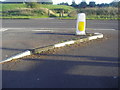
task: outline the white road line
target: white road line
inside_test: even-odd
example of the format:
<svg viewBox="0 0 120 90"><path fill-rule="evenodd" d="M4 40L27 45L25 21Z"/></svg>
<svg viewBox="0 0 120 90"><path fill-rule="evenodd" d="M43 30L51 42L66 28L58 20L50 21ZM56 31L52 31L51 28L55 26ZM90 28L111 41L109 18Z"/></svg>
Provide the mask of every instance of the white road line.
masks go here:
<svg viewBox="0 0 120 90"><path fill-rule="evenodd" d="M54 24L59 23L67 23L65 22L50 22L51 23L56 23ZM49 25L49 21L48 23Z"/></svg>
<svg viewBox="0 0 120 90"><path fill-rule="evenodd" d="M1 28L0 31L1 32L7 31L9 29L5 28Z"/></svg>
<svg viewBox="0 0 120 90"><path fill-rule="evenodd" d="M48 31L53 32L54 31L55 32L57 30L65 30L63 31L70 30L75 30L77 28L2 28L1 27L0 32L3 32L9 30L13 31L20 30L21 33L21 30L24 30L24 32L27 31L36 31L37 32L38 31L43 32L47 32ZM100 29L90 28L86 28L86 30L117 30L115 29Z"/></svg>
<svg viewBox="0 0 120 90"><path fill-rule="evenodd" d="M37 30L49 30L62 29L76 29L74 28L7 28L10 29L14 29L12 30L17 29L24 29Z"/></svg>
<svg viewBox="0 0 120 90"><path fill-rule="evenodd" d="M28 28L7 28L10 29L30 29Z"/></svg>
<svg viewBox="0 0 120 90"><path fill-rule="evenodd" d="M115 29L92 29L95 30L117 30Z"/></svg>
<svg viewBox="0 0 120 90"><path fill-rule="evenodd" d="M77 29L75 28L5 28L8 29L28 29L41 30L51 30L54 29L52 30L57 29ZM85 29L92 30L117 30L115 29L110 29L108 28L109 29L100 28L102 29L97 28L99 29L93 28L87 28Z"/></svg>
<svg viewBox="0 0 120 90"><path fill-rule="evenodd" d="M31 30L33 31L37 31L41 32L39 31L44 32L48 32L48 31L52 32L54 30Z"/></svg>

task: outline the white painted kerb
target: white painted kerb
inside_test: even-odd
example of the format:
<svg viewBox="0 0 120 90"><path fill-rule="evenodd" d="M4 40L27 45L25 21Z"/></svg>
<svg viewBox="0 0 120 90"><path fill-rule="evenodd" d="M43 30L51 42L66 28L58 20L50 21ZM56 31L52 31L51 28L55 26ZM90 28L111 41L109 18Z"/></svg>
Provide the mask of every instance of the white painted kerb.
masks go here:
<svg viewBox="0 0 120 90"><path fill-rule="evenodd" d="M74 41L70 41L66 42L53 45L55 46L53 47L60 47L64 46L68 44L72 44L76 42Z"/></svg>
<svg viewBox="0 0 120 90"><path fill-rule="evenodd" d="M99 35L89 37L89 40L91 40L99 38L103 38L103 34L95 33Z"/></svg>
<svg viewBox="0 0 120 90"><path fill-rule="evenodd" d="M13 60L13 59L17 59L25 56L31 55L31 53L28 49L27 51L21 53L11 57L5 60L1 61L0 62L1 63L2 63Z"/></svg>

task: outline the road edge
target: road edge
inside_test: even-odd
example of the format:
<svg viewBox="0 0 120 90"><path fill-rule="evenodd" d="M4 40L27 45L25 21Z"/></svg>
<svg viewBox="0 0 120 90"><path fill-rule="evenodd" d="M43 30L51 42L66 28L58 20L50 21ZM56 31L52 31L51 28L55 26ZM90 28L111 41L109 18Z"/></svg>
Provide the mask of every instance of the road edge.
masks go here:
<svg viewBox="0 0 120 90"><path fill-rule="evenodd" d="M96 39L101 38L103 38L103 34L101 33L94 33L94 36L90 36L86 38L79 39L75 40L70 40L62 43L58 43L50 46L47 46L43 48L36 48L32 50L27 50L23 52L13 56L4 60L0 61L0 64L11 61L15 59L17 59L27 56L37 53L42 53L40 52L48 51L48 50L60 47L64 47L64 46L73 44L78 42L82 43L80 42L84 42Z"/></svg>

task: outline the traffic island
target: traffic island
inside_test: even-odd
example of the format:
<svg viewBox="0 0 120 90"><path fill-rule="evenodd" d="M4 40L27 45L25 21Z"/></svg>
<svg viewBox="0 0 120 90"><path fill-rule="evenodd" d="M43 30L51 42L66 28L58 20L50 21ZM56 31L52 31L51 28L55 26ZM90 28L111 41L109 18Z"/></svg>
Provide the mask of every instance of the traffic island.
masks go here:
<svg viewBox="0 0 120 90"><path fill-rule="evenodd" d="M58 43L51 45L48 46L35 48L31 50L27 50L23 52L18 54L6 59L7 60L4 60L0 61L0 64L10 61L21 58L23 58L23 57L35 54L38 54L46 52L50 50L53 50L57 48L64 47L68 45L72 45L72 44L85 42L90 41L96 39L103 38L103 34L101 33L86 33L86 35L76 35L75 38L71 38L70 40L66 40L62 41L59 43Z"/></svg>
<svg viewBox="0 0 120 90"><path fill-rule="evenodd" d="M86 33L86 35L75 36L77 37L75 38L73 38L70 40L61 41L61 43L59 43L52 45L44 47L41 48L41 47L33 49L31 52L33 54L39 54L50 50L53 49L60 47L65 47L63 46L71 45L76 43L80 43L92 40L96 39L103 38L103 34L101 33Z"/></svg>

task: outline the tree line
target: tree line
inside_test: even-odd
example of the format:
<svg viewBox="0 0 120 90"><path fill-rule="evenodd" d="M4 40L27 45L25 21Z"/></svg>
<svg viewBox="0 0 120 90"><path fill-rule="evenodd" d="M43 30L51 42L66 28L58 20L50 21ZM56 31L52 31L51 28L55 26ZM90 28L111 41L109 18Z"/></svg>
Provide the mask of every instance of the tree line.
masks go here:
<svg viewBox="0 0 120 90"><path fill-rule="evenodd" d="M77 3L73 0L71 5L69 5L66 1L66 3L63 2L57 5L63 5L71 6L76 8L80 8L93 7L119 7L120 5L120 1L118 2L114 0L114 1L110 3L106 3L96 4L96 2L92 1L88 2L90 3L88 5L85 0L78 4L75 4Z"/></svg>

